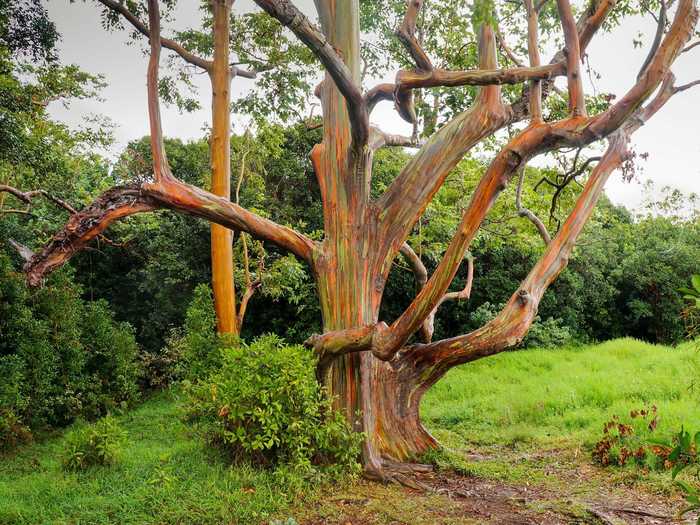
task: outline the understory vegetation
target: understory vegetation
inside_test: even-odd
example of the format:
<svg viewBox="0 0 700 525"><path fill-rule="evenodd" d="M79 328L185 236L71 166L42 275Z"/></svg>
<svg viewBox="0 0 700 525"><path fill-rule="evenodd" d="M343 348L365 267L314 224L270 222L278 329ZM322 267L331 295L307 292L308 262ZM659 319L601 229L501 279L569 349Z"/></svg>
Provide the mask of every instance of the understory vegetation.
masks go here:
<svg viewBox="0 0 700 525"><path fill-rule="evenodd" d="M700 421L699 392L689 389L687 380L697 353L688 343L675 349L622 338L598 345L557 350L535 349L503 354L454 370L427 395L422 413L432 432L444 442L447 450L439 457L428 458L447 468L493 480L538 483L563 492L571 482L567 475L579 468L588 472L576 491L593 494L605 482L613 492L630 484L650 493L672 491L671 475L665 471L646 474L634 466L597 468L591 456L607 422L615 415L627 415L643 406L657 406L657 438L672 440L681 425ZM127 433L118 462L108 467L96 466L74 472L65 470L61 458L74 437L74 430L48 436L3 458L0 464L0 523L26 524L42 522L61 523L265 523L292 517L300 523L314 516L318 496L331 489L291 468L262 469L244 461L232 464L226 452L206 445L181 418L187 397L177 388L154 395L139 407L113 419ZM339 500L380 494L379 488L363 494L363 487L346 478L336 480L334 492ZM409 523L431 523L430 518L393 511L386 516L402 517ZM332 521L334 515L327 505L318 509ZM494 373L487 380L482 372L484 366ZM410 505L405 512L418 512Z"/></svg>

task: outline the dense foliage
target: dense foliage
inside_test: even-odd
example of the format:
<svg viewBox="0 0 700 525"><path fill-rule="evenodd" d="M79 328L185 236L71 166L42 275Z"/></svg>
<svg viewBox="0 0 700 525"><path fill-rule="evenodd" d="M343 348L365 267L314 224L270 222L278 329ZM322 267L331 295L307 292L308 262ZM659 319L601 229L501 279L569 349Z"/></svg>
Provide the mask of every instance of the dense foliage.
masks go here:
<svg viewBox="0 0 700 525"><path fill-rule="evenodd" d="M21 274L14 270L7 256L0 254L0 374L3 380L0 384L0 443L12 444L29 429L66 425L79 417L94 418L132 402L139 397L137 382L141 371L138 361L138 348L131 328L125 323L116 323L105 302L84 302L81 288L72 282L70 270L59 272L46 287L36 291L28 289Z"/></svg>
<svg viewBox="0 0 700 525"><path fill-rule="evenodd" d="M317 465L331 465L335 469L356 469L361 437L352 432L344 416L332 409L330 400L324 395L315 378L316 359L302 346L287 346L279 337L268 335L254 340L250 345L242 344L221 350L221 366L207 379L201 380L187 388L187 417L209 441L227 450L235 460L250 460L257 464L268 465L288 464L296 469L308 470Z"/></svg>

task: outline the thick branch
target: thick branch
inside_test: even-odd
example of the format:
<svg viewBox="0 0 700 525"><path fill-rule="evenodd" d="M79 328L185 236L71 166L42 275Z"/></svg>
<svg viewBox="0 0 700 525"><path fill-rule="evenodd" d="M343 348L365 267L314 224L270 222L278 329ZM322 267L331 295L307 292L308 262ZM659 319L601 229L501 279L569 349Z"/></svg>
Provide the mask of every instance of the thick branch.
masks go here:
<svg viewBox="0 0 700 525"><path fill-rule="evenodd" d="M661 0L660 5L660 9L655 36L651 47L645 60L643 63L637 76L638 81L646 71L648 67L655 55L662 41L667 21L667 11L666 0Z"/></svg>
<svg viewBox="0 0 700 525"><path fill-rule="evenodd" d="M160 16L158 0L148 0L150 36L150 55L147 73L147 85L150 139L155 181L159 181L172 178L164 146L162 129L158 86L159 64L162 41L160 35Z"/></svg>
<svg viewBox="0 0 700 525"><path fill-rule="evenodd" d="M535 67L540 66L541 61L539 52L538 35L538 15L532 0L524 0L528 17L528 50L530 66ZM533 122L540 122L542 119L542 86L540 80L533 80L530 85L529 100L530 117Z"/></svg>
<svg viewBox="0 0 700 525"><path fill-rule="evenodd" d="M247 232L259 239L271 242L293 253L313 265L314 241L295 231L259 216L223 198L175 179L159 183L116 187L106 192L87 208L71 216L67 224L25 267L30 284L38 285L46 274L65 263L116 220L135 214L165 208L178 211L216 223L231 229Z"/></svg>
<svg viewBox="0 0 700 525"><path fill-rule="evenodd" d="M549 285L565 267L578 237L593 211L596 203L603 191L605 183L612 172L626 160L628 137L626 133L620 132L611 138L609 147L600 163L596 166L569 217L547 248L544 254L498 316L483 327L466 335L440 341L427 345L415 345L404 355L420 362L415 366L429 368L439 377L450 367L490 355L517 344L526 334L536 315L540 299Z"/></svg>
<svg viewBox="0 0 700 525"><path fill-rule="evenodd" d="M434 69L430 71L416 71L402 70L397 75L397 86L399 90L435 87L454 87L468 85L476 85L481 86L492 85L515 84L535 80L549 79L565 74L566 70L564 63L556 63L547 65L534 67L520 67L508 69L484 69L460 71L453 71L441 69Z"/></svg>
<svg viewBox="0 0 700 525"><path fill-rule="evenodd" d="M569 0L557 0L557 5L565 40L567 64L567 74L569 97L569 108L572 116L585 116L586 112L582 80L580 71L581 55L581 48L576 23L573 17Z"/></svg>
<svg viewBox="0 0 700 525"><path fill-rule="evenodd" d="M570 215L543 255L505 307L494 320L478 330L465 335L425 345L415 345L402 352L401 359L410 359L415 369L422 370L425 377L424 388L434 383L452 366L485 357L517 344L526 334L536 315L539 302L547 288L566 266L577 239L590 217L610 175L629 158L628 144L631 136L665 105L672 96L680 91L673 87L674 77L670 71L664 78L661 88L655 98L646 106L642 108L609 138L609 146L587 181Z"/></svg>
<svg viewBox="0 0 700 525"><path fill-rule="evenodd" d="M346 101L351 122L354 143L358 147L365 146L369 138L369 121L366 103L359 86L354 82L352 74L341 57L330 44L319 28L315 26L288 0L254 0L258 5L283 25L289 28L317 57L322 63Z"/></svg>
<svg viewBox="0 0 700 525"><path fill-rule="evenodd" d="M578 135L579 139L591 141L609 134L621 126L644 102L659 86L663 82L673 63L682 51L685 44L692 35L698 19L698 11L694 0L681 0L676 11L673 22L670 28L645 72L634 86L615 104L603 113L593 118L589 124Z"/></svg>
<svg viewBox="0 0 700 525"><path fill-rule="evenodd" d="M492 134L506 123L510 116L502 103L500 87L492 85L482 87L472 108L462 113L432 136L416 155L412 157L402 171L376 203L379 210L383 238L394 243L394 249L398 250L413 226L449 173L457 164L468 150L484 138ZM480 48L480 66L484 69L496 69L496 52L493 32L490 27L483 27Z"/></svg>
<svg viewBox="0 0 700 525"><path fill-rule="evenodd" d="M406 136L387 133L382 131L374 127L371 130L370 142L369 145L371 150L375 151L383 147L406 147L417 148L422 146L423 142L414 136Z"/></svg>
<svg viewBox="0 0 700 525"><path fill-rule="evenodd" d="M114 0L97 0L108 8L120 14L140 33L150 39L151 37L148 29L125 5ZM187 62L208 71L211 66L211 62L193 54L178 43L171 39L161 38L163 47L175 52Z"/></svg>

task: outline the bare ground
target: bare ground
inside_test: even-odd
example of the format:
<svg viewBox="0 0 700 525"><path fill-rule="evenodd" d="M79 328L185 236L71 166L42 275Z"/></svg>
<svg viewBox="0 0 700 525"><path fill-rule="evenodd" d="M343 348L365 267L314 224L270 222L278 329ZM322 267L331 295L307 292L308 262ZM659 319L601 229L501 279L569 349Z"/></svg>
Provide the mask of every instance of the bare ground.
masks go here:
<svg viewBox="0 0 700 525"><path fill-rule="evenodd" d="M681 521L676 515L683 502L676 497L655 493L639 484L630 484L587 462L572 463L569 458L545 458L542 469L550 479L542 483L539 471L536 484L525 479L516 483L460 474L452 470L438 470L428 473L416 474L413 479L428 489L420 490L397 485L384 485L362 480L349 487L331 489L326 499L299 511L297 521L304 525L430 525L472 524L539 525L578 524L603 525L662 525L695 523L696 516L688 516Z"/></svg>

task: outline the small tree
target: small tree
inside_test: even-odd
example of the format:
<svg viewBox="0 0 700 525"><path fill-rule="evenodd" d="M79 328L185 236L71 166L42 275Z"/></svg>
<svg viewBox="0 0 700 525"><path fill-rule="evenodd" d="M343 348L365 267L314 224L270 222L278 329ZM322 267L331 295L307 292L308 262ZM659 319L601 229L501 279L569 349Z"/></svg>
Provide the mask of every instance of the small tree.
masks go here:
<svg viewBox="0 0 700 525"><path fill-rule="evenodd" d="M608 107L586 106L580 66L583 53L598 30L631 10L627 3L616 10L612 0L593 0L575 20L568 0L556 0L556 9L544 2L525 1L518 15L527 22L526 39L530 65L498 69L497 38L507 48L497 25L496 3L486 0L475 1L471 16L478 42L478 68L451 71L436 66L422 47L419 21L423 0L408 0L397 35L410 56L410 66L400 70L393 84L382 84L363 92L361 85L360 0L315 0L322 27L317 27L288 0L254 0L267 13L288 28L314 53L327 72L317 91L323 110L323 140L310 152L323 200L325 238L320 243L290 228L272 222L220 196L178 181L170 172L164 151L158 100L158 64L162 45L158 0L148 0L150 51L148 87L153 165L153 180L113 188L71 219L49 244L29 257L25 268L29 282L37 286L46 274L67 261L116 220L133 214L167 207L279 245L308 263L317 282L324 332L306 342L320 355L318 375L357 429L366 432L362 458L368 475L386 479L407 468L404 463L438 444L420 423L419 404L423 394L453 366L495 354L520 342L531 325L544 292L564 267L610 176L617 168L630 168L630 137L674 95L697 83L676 86L670 68L694 33L698 15L695 0L678 0L672 22L667 21L668 5L661 1L658 30L645 63L631 89ZM551 182L559 189L592 168L573 208L552 238L540 220L518 203L518 212L533 222L547 244L544 253L498 315L480 329L450 339L431 342L429 322L442 301L468 296L470 284L454 297L447 292L464 256L497 197L513 178L522 186L524 165L539 155L573 148L578 151L603 139L609 143L604 153ZM430 277L405 240L452 169L471 150L496 133L526 121L497 152L483 176L440 263ZM414 94L425 88L451 89L460 86L481 86L466 110L459 111L437 130L421 145L416 132L412 137L391 136L370 124L369 115L379 102L389 99L406 121L417 122ZM378 319L385 284L393 261L400 251L409 259L423 286L410 305L390 325ZM399 175L377 199L370 195L373 153L380 147L404 145L420 146ZM544 34L554 33L553 19L559 19L565 45L545 66L539 57L538 22L548 20ZM567 77L564 114L542 109L554 90L554 77ZM214 42L228 34L228 23L214 23ZM213 0L214 12L229 13L230 0ZM501 85L525 85L509 93L510 103L505 102ZM423 328L425 343L411 343L412 337ZM212 148L229 148L220 136ZM215 155L226 159L226 151L215 151ZM427 39L440 39L440 35L422 35Z"/></svg>

